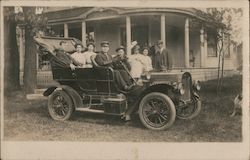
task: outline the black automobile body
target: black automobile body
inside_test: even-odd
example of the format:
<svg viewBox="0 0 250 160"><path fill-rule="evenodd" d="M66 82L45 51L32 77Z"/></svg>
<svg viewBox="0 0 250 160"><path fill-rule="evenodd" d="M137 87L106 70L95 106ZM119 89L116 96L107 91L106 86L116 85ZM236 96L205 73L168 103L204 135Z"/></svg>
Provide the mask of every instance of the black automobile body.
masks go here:
<svg viewBox="0 0 250 160"><path fill-rule="evenodd" d="M152 72L142 75L141 80L141 85L129 91L120 90L114 79L114 70L109 67L98 66L92 58L93 68L82 68L78 67L74 70L67 68L52 66L53 79L58 82L58 85L49 87L44 93L44 96L48 96L48 109L50 114L53 119L62 121L69 119L74 111L82 111L99 113L123 116L127 114L138 113L141 121L144 126L150 129L157 130L163 130L169 128L174 122L176 117L183 119L190 119L196 117L199 113L201 109L201 104L198 92L200 89L200 84L198 81L194 82L190 73L188 72L180 72L176 73L168 72ZM57 47L56 44L52 47L49 45L60 43L57 41L62 40L66 41L71 45L80 42L72 38L34 37L35 40L41 50L45 49L51 56L55 56L53 49ZM73 52L69 50L68 52Z"/></svg>

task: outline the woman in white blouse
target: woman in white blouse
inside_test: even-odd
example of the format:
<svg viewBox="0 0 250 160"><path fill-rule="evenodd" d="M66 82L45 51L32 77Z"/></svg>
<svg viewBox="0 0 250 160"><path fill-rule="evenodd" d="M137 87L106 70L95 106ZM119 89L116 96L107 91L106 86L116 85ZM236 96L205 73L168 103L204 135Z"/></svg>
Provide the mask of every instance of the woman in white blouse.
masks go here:
<svg viewBox="0 0 250 160"><path fill-rule="evenodd" d="M152 70L153 69L152 65L152 61L151 57L148 56L149 52L149 48L145 47L144 47L142 51L142 57L141 58L143 66L143 72L148 72Z"/></svg>
<svg viewBox="0 0 250 160"><path fill-rule="evenodd" d="M83 48L81 44L76 44L76 52L72 54L71 55L71 56L75 61L79 63L81 67L85 65L86 63L86 59L83 53L82 52Z"/></svg>
<svg viewBox="0 0 250 160"><path fill-rule="evenodd" d="M128 61L131 66L131 68L130 72L132 77L136 79L139 79L140 78L143 71L144 66L143 68L142 58L143 58L141 54L140 53L140 47L139 45L135 45L132 49L132 55L130 56L128 56Z"/></svg>
<svg viewBox="0 0 250 160"><path fill-rule="evenodd" d="M88 67L93 67L92 64L91 58L92 56L96 56L96 55L95 51L94 53L95 47L94 43L88 43L87 46L88 50L85 52L84 53L85 58L86 62L85 66Z"/></svg>

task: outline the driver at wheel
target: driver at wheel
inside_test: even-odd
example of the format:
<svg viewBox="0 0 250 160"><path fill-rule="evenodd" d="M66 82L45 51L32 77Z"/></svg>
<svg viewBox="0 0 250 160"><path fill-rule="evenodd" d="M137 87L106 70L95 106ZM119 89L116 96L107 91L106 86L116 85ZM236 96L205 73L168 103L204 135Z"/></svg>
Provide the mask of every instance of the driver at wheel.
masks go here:
<svg viewBox="0 0 250 160"><path fill-rule="evenodd" d="M96 63L101 66L111 67L114 68L114 74L116 82L118 85L120 89L125 90L131 90L134 85L132 84L131 83L128 75L124 73L120 73L123 72L127 72L123 70L116 70L113 65L114 60L115 61L109 53L108 54L109 48L109 42L107 41L103 41L101 44L101 53L97 54L95 58Z"/></svg>

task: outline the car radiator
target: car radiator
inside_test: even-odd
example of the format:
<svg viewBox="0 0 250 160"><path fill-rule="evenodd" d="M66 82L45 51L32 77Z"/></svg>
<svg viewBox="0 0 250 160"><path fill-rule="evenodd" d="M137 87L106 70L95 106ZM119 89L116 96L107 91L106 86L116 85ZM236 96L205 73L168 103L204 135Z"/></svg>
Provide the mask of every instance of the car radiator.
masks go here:
<svg viewBox="0 0 250 160"><path fill-rule="evenodd" d="M189 101L191 100L191 96L192 82L192 78L190 74L188 73L184 73L182 77L182 81L185 92L184 93L181 97L181 100L185 101Z"/></svg>

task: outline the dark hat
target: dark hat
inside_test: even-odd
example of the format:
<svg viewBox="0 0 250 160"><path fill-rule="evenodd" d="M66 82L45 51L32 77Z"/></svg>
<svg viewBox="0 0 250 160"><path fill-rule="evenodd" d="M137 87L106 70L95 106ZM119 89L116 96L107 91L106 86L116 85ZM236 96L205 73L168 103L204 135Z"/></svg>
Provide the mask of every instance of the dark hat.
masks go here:
<svg viewBox="0 0 250 160"><path fill-rule="evenodd" d="M109 46L109 42L107 41L102 41L101 44L101 46Z"/></svg>
<svg viewBox="0 0 250 160"><path fill-rule="evenodd" d="M93 45L91 46L95 47L95 44L92 42L90 42L87 44L87 48L89 45Z"/></svg>
<svg viewBox="0 0 250 160"><path fill-rule="evenodd" d="M158 44L163 44L163 41L162 40L158 40L157 43Z"/></svg>
<svg viewBox="0 0 250 160"><path fill-rule="evenodd" d="M123 46L121 46L117 48L116 51L117 52L122 49L123 50L125 51L125 47Z"/></svg>

